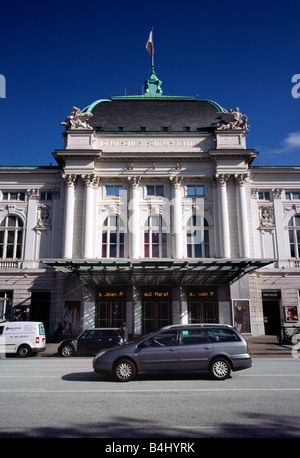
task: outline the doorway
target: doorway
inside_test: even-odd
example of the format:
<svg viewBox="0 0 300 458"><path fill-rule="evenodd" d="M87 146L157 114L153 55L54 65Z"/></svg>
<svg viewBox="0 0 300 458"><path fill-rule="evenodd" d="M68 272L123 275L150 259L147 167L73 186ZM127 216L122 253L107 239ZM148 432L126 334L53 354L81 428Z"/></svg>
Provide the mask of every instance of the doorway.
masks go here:
<svg viewBox="0 0 300 458"><path fill-rule="evenodd" d="M172 323L171 305L170 301L148 301L143 303L143 333L146 334L157 330L164 326L166 326Z"/></svg>
<svg viewBox="0 0 300 458"><path fill-rule="evenodd" d="M205 302L191 301L188 305L189 319L189 323L218 323L218 306L217 302Z"/></svg>
<svg viewBox="0 0 300 458"><path fill-rule="evenodd" d="M280 302L277 300L264 300L262 301L263 305L264 325L265 329L265 334L268 335L277 335L279 331L281 322L280 319Z"/></svg>
<svg viewBox="0 0 300 458"><path fill-rule="evenodd" d="M107 328L111 327L118 328L122 327L123 321L126 321L125 312L125 302L98 302L98 311L96 321L96 327Z"/></svg>
<svg viewBox="0 0 300 458"><path fill-rule="evenodd" d="M46 291L42 292L35 292L33 291L31 295L30 318L31 321L38 321L43 322L45 329L47 337L49 333L50 309L51 297L51 293Z"/></svg>

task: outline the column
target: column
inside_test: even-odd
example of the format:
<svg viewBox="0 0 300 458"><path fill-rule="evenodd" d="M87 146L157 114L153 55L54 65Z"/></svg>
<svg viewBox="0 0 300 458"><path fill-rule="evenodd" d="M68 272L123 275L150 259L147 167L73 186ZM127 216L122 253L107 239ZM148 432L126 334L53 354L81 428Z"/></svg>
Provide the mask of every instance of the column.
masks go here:
<svg viewBox="0 0 300 458"><path fill-rule="evenodd" d="M92 174L90 175L82 175L82 178L85 184L84 209L83 239L83 257L88 259L95 258L95 236L96 214L96 205L95 192L98 186L99 186L100 178Z"/></svg>
<svg viewBox="0 0 300 458"><path fill-rule="evenodd" d="M249 176L246 174L235 174L235 178L237 185L237 205L238 223L239 241L240 253L240 257L245 258L250 258L249 232L248 222L247 207L247 203L245 185L246 180Z"/></svg>
<svg viewBox="0 0 300 458"><path fill-rule="evenodd" d="M76 175L62 175L66 185L65 194L65 205L64 222L64 226L63 247L62 254L64 258L72 258L73 250L73 242L74 218L75 196L75 189Z"/></svg>
<svg viewBox="0 0 300 458"><path fill-rule="evenodd" d="M23 265L27 267L32 267L34 261L40 258L39 253L36 258L36 247L37 237L36 231L32 230L37 226L37 201L39 197L39 189L27 189L28 198L27 221L27 229L26 233L24 232L23 238L24 236L23 244L25 244L24 257ZM26 241L25 238L25 233L26 235Z"/></svg>
<svg viewBox="0 0 300 458"><path fill-rule="evenodd" d="M140 225L139 218L139 199L140 181L141 181L140 177L134 177L129 177L129 182L130 180L132 190L131 195L131 200L129 203L129 210L131 210L129 217L129 223L128 227L130 240L131 252L131 258L136 259L140 259L140 234L139 223Z"/></svg>
<svg viewBox="0 0 300 458"><path fill-rule="evenodd" d="M230 242L229 223L228 210L227 187L227 181L230 175L224 174L216 174L216 178L218 186L218 199L219 221L219 230L220 250L220 254L222 258L231 258Z"/></svg>
<svg viewBox="0 0 300 458"><path fill-rule="evenodd" d="M182 198L181 189L182 177L178 176L170 178L172 185L173 183L174 191L173 209L174 223L173 229L174 231L174 257L179 259L183 258L183 244L182 221Z"/></svg>

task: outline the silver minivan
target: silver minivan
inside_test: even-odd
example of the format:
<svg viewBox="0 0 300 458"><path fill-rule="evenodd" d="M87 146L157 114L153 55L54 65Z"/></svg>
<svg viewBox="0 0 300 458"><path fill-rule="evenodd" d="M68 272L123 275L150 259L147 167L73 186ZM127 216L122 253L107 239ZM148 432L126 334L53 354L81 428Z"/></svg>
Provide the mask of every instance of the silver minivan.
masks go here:
<svg viewBox="0 0 300 458"><path fill-rule="evenodd" d="M223 380L229 377L231 372L249 368L253 364L248 351L248 346L246 341L236 328L228 325L188 324L186 325L173 325L165 327L138 340L118 348L102 351L93 359L93 367L95 372L100 374L107 373L114 376L116 380L125 382L134 379L138 374L164 372L168 373L209 372L214 379Z"/></svg>

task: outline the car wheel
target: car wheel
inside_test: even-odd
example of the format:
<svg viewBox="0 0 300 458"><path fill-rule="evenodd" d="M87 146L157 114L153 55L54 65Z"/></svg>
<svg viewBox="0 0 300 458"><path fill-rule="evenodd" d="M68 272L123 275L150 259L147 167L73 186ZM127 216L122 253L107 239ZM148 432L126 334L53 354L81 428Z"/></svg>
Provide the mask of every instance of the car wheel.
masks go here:
<svg viewBox="0 0 300 458"><path fill-rule="evenodd" d="M219 357L213 360L211 364L209 369L210 373L214 379L223 380L229 377L231 372L231 368L229 362L224 358Z"/></svg>
<svg viewBox="0 0 300 458"><path fill-rule="evenodd" d="M125 359L124 359L117 362L114 367L114 375L117 380L117 381L126 382L134 379L134 378L136 374L136 369L134 363L129 360Z"/></svg>
<svg viewBox="0 0 300 458"><path fill-rule="evenodd" d="M18 349L17 354L18 352L18 356L23 358L31 356L32 352L30 346L26 345L21 345Z"/></svg>
<svg viewBox="0 0 300 458"><path fill-rule="evenodd" d="M72 346L70 345L64 345L62 348L61 352L62 356L66 357L70 357L74 355L74 350Z"/></svg>

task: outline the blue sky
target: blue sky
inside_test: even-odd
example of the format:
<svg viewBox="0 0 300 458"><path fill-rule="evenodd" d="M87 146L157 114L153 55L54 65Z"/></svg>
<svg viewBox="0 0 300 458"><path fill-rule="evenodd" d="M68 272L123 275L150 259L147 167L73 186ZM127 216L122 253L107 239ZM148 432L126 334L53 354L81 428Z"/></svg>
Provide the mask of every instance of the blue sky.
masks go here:
<svg viewBox="0 0 300 458"><path fill-rule="evenodd" d="M163 83L162 88L165 95L185 95L214 100L225 108L239 107L249 118L250 131L247 138L247 147L256 149L260 153L254 164L265 165L300 165L300 98L292 98L292 76L300 73L300 0L288 0L277 2L267 0L237 1L202 1L180 0L143 2L139 1L75 0L9 0L0 4L0 74L4 75L6 83L6 98L0 98L0 165L43 165L56 164L51 152L63 147L62 128L60 124L70 112L73 105L83 108L97 99L124 94L126 88L142 85L149 75L151 62L145 46L152 24L154 28L155 72Z"/></svg>

